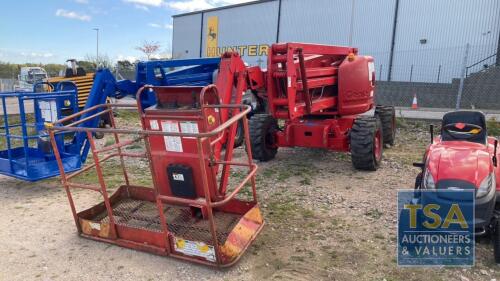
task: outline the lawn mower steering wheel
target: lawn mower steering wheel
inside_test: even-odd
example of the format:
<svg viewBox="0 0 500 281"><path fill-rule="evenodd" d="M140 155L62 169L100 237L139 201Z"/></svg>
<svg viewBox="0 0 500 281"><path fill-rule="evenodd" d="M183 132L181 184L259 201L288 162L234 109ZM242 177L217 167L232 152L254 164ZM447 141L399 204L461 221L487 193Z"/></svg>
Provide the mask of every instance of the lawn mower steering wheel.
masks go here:
<svg viewBox="0 0 500 281"><path fill-rule="evenodd" d="M473 137L482 132L483 128L480 126L474 124L466 123L451 123L444 126L443 125L443 130L447 132L452 138L459 140L465 140L473 138Z"/></svg>

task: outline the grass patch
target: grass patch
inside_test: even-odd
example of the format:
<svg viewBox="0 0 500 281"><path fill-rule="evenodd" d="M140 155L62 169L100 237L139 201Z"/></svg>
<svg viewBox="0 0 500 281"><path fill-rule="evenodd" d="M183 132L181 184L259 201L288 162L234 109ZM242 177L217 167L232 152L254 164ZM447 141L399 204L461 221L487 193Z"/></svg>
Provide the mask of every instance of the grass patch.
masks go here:
<svg viewBox="0 0 500 281"><path fill-rule="evenodd" d="M105 143L104 146L109 146L115 144L115 142L114 138L108 138Z"/></svg>
<svg viewBox="0 0 500 281"><path fill-rule="evenodd" d="M270 168L266 169L260 172L260 174L263 176L261 177L268 178L274 176L276 174L276 170L272 169L273 168Z"/></svg>
<svg viewBox="0 0 500 281"><path fill-rule="evenodd" d="M319 173L318 169L311 164L297 163L289 163L288 165L284 165L280 167L277 171L277 181L284 181L292 177L298 177L302 178L299 184L307 185L311 185L311 178L315 175Z"/></svg>
<svg viewBox="0 0 500 281"><path fill-rule="evenodd" d="M269 215L275 219L280 220L282 220L293 217L297 214L297 210L299 207L293 202L289 199L288 200L282 201L275 201L268 204L268 209Z"/></svg>
<svg viewBox="0 0 500 281"><path fill-rule="evenodd" d="M399 128L408 128L409 126L408 121L404 118L396 118L396 127Z"/></svg>
<svg viewBox="0 0 500 281"><path fill-rule="evenodd" d="M304 262L305 260L305 258L301 256L292 256L291 255L290 260L295 261Z"/></svg>
<svg viewBox="0 0 500 281"><path fill-rule="evenodd" d="M315 217L315 215L314 211L313 211L309 209L303 209L302 212L301 211L303 217L306 218L311 218Z"/></svg>
<svg viewBox="0 0 500 281"><path fill-rule="evenodd" d="M138 112L135 110L116 110L117 120L120 123L128 125L136 124L140 124L140 118Z"/></svg>
<svg viewBox="0 0 500 281"><path fill-rule="evenodd" d="M488 134L492 136L500 136L500 122L498 122L493 118L489 118L491 119L487 120L487 124Z"/></svg>
<svg viewBox="0 0 500 281"><path fill-rule="evenodd" d="M377 209L371 209L367 211L366 210L365 215L374 219L378 219L382 217L383 213Z"/></svg>
<svg viewBox="0 0 500 281"><path fill-rule="evenodd" d="M299 183L302 185L311 185L311 179L307 177L306 177L302 179Z"/></svg>

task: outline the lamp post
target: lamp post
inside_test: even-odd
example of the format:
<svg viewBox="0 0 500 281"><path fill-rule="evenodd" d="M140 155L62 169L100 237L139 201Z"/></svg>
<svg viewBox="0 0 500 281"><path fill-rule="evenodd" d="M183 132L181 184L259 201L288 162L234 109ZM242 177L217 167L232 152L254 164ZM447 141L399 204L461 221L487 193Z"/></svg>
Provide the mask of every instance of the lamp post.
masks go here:
<svg viewBox="0 0 500 281"><path fill-rule="evenodd" d="M96 60L98 63L99 59L99 28L94 28L92 29L96 31Z"/></svg>

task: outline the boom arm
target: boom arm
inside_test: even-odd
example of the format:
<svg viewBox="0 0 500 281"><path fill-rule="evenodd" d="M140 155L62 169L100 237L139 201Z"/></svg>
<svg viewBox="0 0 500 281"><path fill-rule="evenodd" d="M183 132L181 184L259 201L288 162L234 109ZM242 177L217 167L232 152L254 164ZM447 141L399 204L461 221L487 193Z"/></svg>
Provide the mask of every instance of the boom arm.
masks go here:
<svg viewBox="0 0 500 281"><path fill-rule="evenodd" d="M95 73L94 81L86 103L83 109L88 109L100 104L104 104L109 97L120 98L127 96L135 97L138 90L145 85L158 85L165 86L188 85L207 85L212 83L213 79L213 75L219 64L221 58L207 58L203 59L193 59L139 62L137 66L136 81L126 80L117 81L109 69L104 68L99 70ZM89 150L86 133L77 133L74 140L78 145L74 146L80 149L82 161L85 161ZM145 108L156 103L155 95L144 95L142 102L142 108ZM95 128L100 124L98 118L93 118L79 125L82 127ZM90 116L102 111L102 108L96 110L87 112L81 116L82 119ZM179 70L171 71L174 68L180 68Z"/></svg>

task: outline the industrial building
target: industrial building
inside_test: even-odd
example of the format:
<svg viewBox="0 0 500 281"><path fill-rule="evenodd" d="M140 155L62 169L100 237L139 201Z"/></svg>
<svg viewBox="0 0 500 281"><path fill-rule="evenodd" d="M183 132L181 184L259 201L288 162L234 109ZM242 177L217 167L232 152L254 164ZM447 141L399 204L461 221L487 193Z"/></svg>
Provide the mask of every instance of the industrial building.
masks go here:
<svg viewBox="0 0 500 281"><path fill-rule="evenodd" d="M173 16L173 33L172 58L214 57L228 50L234 50L239 52L248 64L265 66L267 50L271 44L278 42L306 42L326 44L347 45L358 47L359 53L374 56L379 81L393 81L439 83L450 83L461 76L462 71L467 67L467 75L499 63L500 0L418 0L262 0L247 3L177 15Z"/></svg>

